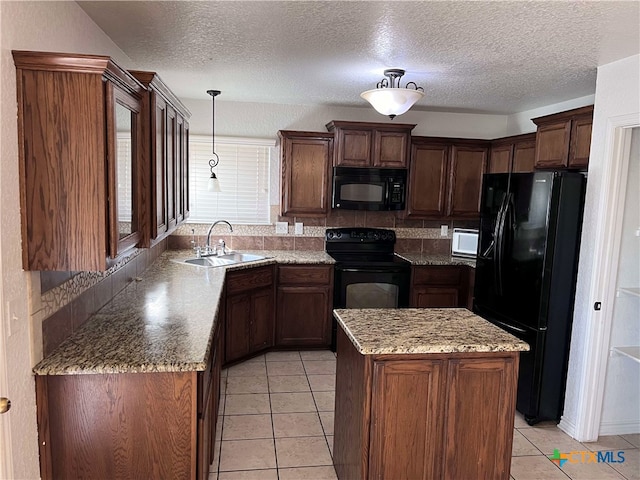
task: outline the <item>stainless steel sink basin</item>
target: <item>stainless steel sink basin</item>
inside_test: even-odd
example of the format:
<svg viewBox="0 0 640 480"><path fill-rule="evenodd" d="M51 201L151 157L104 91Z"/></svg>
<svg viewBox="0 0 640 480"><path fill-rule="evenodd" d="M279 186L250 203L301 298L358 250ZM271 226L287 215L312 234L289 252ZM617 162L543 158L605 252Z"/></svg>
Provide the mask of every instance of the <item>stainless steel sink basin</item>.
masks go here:
<svg viewBox="0 0 640 480"><path fill-rule="evenodd" d="M260 260L267 258L263 256L252 254L236 252L217 256L207 256L195 258L191 258L184 260L176 260L180 263L204 267L215 267L224 266Z"/></svg>

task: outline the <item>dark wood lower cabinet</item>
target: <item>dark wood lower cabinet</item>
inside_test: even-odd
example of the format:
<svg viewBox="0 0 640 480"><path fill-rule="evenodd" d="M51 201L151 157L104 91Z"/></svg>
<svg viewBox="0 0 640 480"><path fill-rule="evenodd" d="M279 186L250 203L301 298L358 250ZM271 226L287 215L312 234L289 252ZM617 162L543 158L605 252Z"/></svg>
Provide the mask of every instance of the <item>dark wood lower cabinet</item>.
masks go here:
<svg viewBox="0 0 640 480"><path fill-rule="evenodd" d="M338 331L336 393L334 451L334 464L339 480L388 479L426 480L431 479L509 479L517 382L518 352L384 355L362 355L356 349L340 327Z"/></svg>
<svg viewBox="0 0 640 480"><path fill-rule="evenodd" d="M420 308L468 307L469 277L469 271L470 267L461 265L426 265L412 267L412 276L410 300L410 306Z"/></svg>

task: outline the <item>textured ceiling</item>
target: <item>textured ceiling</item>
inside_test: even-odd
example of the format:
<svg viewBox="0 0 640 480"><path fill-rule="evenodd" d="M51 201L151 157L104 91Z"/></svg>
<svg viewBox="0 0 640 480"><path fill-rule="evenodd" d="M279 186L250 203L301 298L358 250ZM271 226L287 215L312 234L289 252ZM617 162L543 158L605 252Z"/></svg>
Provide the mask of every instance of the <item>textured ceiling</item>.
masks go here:
<svg viewBox="0 0 640 480"><path fill-rule="evenodd" d="M513 113L595 93L596 67L640 52L640 1L543 1L488 2L480 1L407 2L389 1L256 1L154 1L95 1L78 3L133 61L136 68L157 71L179 97L209 99L206 89L220 89L224 101L355 106L367 105L358 94L375 86L385 68L397 67L407 70L402 82L413 81L424 87L426 95L414 108L430 110Z"/></svg>

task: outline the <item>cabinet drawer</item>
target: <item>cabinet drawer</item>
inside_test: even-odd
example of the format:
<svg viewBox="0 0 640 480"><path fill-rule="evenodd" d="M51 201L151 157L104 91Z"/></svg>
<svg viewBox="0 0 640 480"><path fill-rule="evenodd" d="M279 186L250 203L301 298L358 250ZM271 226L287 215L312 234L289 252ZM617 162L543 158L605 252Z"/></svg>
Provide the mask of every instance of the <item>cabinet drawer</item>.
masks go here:
<svg viewBox="0 0 640 480"><path fill-rule="evenodd" d="M461 268L457 266L420 266L418 267L414 267L413 276L413 284L436 285L460 285Z"/></svg>
<svg viewBox="0 0 640 480"><path fill-rule="evenodd" d="M226 286L227 294L230 295L252 290L258 288L273 285L273 266L266 266L235 272L228 272L226 278Z"/></svg>
<svg viewBox="0 0 640 480"><path fill-rule="evenodd" d="M331 281L333 266L280 266L278 269L278 283L281 285L329 285Z"/></svg>

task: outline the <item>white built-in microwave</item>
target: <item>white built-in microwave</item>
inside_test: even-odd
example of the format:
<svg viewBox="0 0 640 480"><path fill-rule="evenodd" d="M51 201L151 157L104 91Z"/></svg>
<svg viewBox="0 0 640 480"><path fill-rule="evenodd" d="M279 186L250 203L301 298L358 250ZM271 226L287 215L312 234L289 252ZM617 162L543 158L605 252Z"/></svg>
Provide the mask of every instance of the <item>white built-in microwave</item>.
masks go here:
<svg viewBox="0 0 640 480"><path fill-rule="evenodd" d="M471 229L453 228L452 248L451 252L453 256L456 256L472 258L476 258L477 253L479 232L475 229Z"/></svg>

